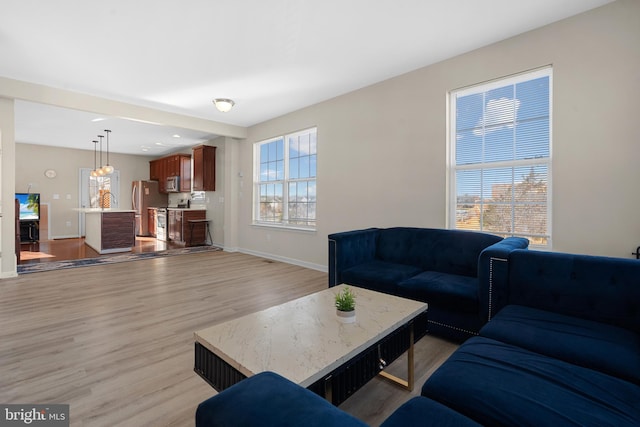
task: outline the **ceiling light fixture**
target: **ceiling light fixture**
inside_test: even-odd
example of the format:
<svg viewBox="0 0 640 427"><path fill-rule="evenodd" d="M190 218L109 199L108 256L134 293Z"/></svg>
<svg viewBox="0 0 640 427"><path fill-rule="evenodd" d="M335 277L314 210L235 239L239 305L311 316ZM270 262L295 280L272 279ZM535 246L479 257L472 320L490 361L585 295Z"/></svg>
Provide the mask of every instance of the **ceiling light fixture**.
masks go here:
<svg viewBox="0 0 640 427"><path fill-rule="evenodd" d="M97 167L97 147L98 141L96 140L91 141L94 143L94 168L91 172L90 174L92 177L96 177L98 176Z"/></svg>
<svg viewBox="0 0 640 427"><path fill-rule="evenodd" d="M99 155L100 160L99 163L102 164L102 144L104 136L102 135L98 135L98 137L100 141L100 157ZM104 169L101 167L97 169L96 172L98 176L102 176L106 175Z"/></svg>
<svg viewBox="0 0 640 427"><path fill-rule="evenodd" d="M106 129L104 130L107 134L106 157L106 164L102 168L104 172L104 173L108 175L113 173L114 171L114 167L109 164L109 135L111 132L111 130Z"/></svg>
<svg viewBox="0 0 640 427"><path fill-rule="evenodd" d="M223 98L217 98L213 100L213 102L218 110L222 112L226 112L230 111L235 104L234 100Z"/></svg>
<svg viewBox="0 0 640 427"><path fill-rule="evenodd" d="M91 177L98 177L112 174L114 171L114 167L109 164L109 135L111 130L106 129L104 130L107 134L107 139L106 158L107 160L105 165L98 168L96 160L97 152L97 148L98 140L91 141L94 143L94 168L91 172ZM102 147L103 135L98 135L100 146L100 164L102 165L102 154L103 152Z"/></svg>

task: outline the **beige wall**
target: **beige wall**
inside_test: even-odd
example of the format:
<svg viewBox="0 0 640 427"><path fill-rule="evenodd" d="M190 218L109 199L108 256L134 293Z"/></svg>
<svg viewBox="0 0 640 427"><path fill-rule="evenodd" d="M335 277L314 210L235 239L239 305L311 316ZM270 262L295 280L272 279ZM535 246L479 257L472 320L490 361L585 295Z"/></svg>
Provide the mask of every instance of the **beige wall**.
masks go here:
<svg viewBox="0 0 640 427"><path fill-rule="evenodd" d="M507 40L252 127L239 147L239 179L238 239L241 250L325 269L327 260L327 233L373 226L405 226L446 227L446 94L453 89L552 64L553 68L553 183L552 192L553 250L626 257L640 244L640 166L640 141L635 108L640 90L640 1L620 0L606 6ZM318 126L318 230L314 234L251 226L252 146L254 142L310 126Z"/></svg>
<svg viewBox="0 0 640 427"><path fill-rule="evenodd" d="M30 191L41 193L41 203L49 204L50 223L49 227L51 238L74 237L79 235L78 212L72 209L79 208L79 172L81 168L93 168L94 156L93 150L80 150L29 144L15 143L16 150L15 161L16 169L15 192L26 192L31 183ZM153 158L144 156L125 155L113 153L110 156L110 162L120 173L120 196L119 203L121 208L131 208L130 195L130 188L132 180L149 179L149 161ZM48 169L55 169L58 175L52 179L46 178L43 172ZM54 199L54 194L60 195L58 199ZM46 235L40 238L45 239Z"/></svg>
<svg viewBox="0 0 640 427"><path fill-rule="evenodd" d="M21 169L27 167L21 159L32 147L14 143L13 98L117 115L124 110L128 116L225 134L223 153L218 158L223 183L211 197L216 204L216 236L222 236L226 248L258 254L325 270L327 259L327 233L371 226L400 226L446 227L446 98L450 90L551 64L554 68L553 107L553 250L626 257L640 244L640 193L637 188L640 178L640 139L634 107L640 88L640 27L640 1L619 0L601 8L316 105L252 127L247 130L146 109L102 99L0 78L0 115L2 137L3 253L11 253L13 245L4 231L12 231L12 203L6 196L36 180L41 193L53 194L42 173L57 157L50 158L42 151L32 152L33 177L23 176ZM312 126L318 126L318 231L302 232L252 226L252 142ZM69 179L77 193L77 168L92 165L91 151L73 153ZM15 274L15 257L2 256L2 276ZM126 188L132 179L147 177L122 176L121 182ZM53 228L65 223L67 217L55 218ZM126 159L112 161L124 171ZM52 211L63 212L53 202Z"/></svg>
<svg viewBox="0 0 640 427"><path fill-rule="evenodd" d="M0 220L0 252L2 255L0 263L1 268L0 273L0 278L16 276L15 237L15 219L14 200L13 196L15 183L15 166L14 162L15 144L14 100L0 97L0 169L1 173L0 182L0 205L2 216Z"/></svg>

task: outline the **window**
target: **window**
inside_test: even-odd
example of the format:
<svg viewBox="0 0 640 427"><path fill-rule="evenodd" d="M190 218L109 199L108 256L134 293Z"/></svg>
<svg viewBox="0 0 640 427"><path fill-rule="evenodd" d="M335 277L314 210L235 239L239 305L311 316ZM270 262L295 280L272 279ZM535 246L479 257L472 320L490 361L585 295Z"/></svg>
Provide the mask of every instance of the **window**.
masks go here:
<svg viewBox="0 0 640 427"><path fill-rule="evenodd" d="M532 246L551 247L550 199L551 179L551 67L490 83L454 91L450 94L449 179L449 226L453 228L482 231L504 236L518 236L528 238Z"/></svg>
<svg viewBox="0 0 640 427"><path fill-rule="evenodd" d="M254 171L254 191L255 197L254 222L258 224L288 226L286 227L315 229L316 223L316 190L317 132L314 128L256 143L254 149L255 166Z"/></svg>

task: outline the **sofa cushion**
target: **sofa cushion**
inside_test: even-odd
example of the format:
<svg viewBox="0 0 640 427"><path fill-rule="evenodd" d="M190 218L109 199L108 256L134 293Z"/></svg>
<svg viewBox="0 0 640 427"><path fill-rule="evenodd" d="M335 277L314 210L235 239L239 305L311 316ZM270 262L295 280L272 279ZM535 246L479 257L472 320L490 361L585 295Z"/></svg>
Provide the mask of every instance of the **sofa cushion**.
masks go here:
<svg viewBox="0 0 640 427"><path fill-rule="evenodd" d="M394 411L381 425L381 427L405 427L414 425L419 426L427 425L430 427L477 427L481 426L474 421L431 399L424 397L414 397Z"/></svg>
<svg viewBox="0 0 640 427"><path fill-rule="evenodd" d="M450 308L460 311L474 313L478 313L478 279L471 277L450 274L433 271L425 271L398 283L398 291L401 296L426 302L446 308Z"/></svg>
<svg viewBox="0 0 640 427"><path fill-rule="evenodd" d="M640 384L640 336L632 331L606 324L518 305L509 305L504 308L487 324L480 330L480 335L511 344L582 366L594 369Z"/></svg>
<svg viewBox="0 0 640 427"><path fill-rule="evenodd" d="M272 372L263 372L244 380L203 402L198 407L196 413L196 427L213 426L225 427L256 426L303 426L307 427L342 426L353 426L366 427L364 423L334 406L324 399L312 392Z"/></svg>
<svg viewBox="0 0 640 427"><path fill-rule="evenodd" d="M436 229L404 227L395 227L379 230L376 252L376 258L388 262L417 266L422 270L429 270L472 277L476 277L478 270L478 258L481 252L487 247L502 240L499 236L483 233L458 230Z"/></svg>
<svg viewBox="0 0 640 427"><path fill-rule="evenodd" d="M474 337L465 342L439 369L435 371L422 388L423 395L434 399L482 424L496 426L569 426L638 426L640 422L640 387L630 382L596 371L575 365L484 337Z"/></svg>
<svg viewBox="0 0 640 427"><path fill-rule="evenodd" d="M536 251L514 250L509 256L509 303L528 306L618 326L640 333L640 264L639 260Z"/></svg>
<svg viewBox="0 0 640 427"><path fill-rule="evenodd" d="M360 286L377 291L394 294L397 294L397 283L420 272L420 268L410 265L398 264L376 260L354 266L350 268L346 269L342 272L342 279L345 283Z"/></svg>

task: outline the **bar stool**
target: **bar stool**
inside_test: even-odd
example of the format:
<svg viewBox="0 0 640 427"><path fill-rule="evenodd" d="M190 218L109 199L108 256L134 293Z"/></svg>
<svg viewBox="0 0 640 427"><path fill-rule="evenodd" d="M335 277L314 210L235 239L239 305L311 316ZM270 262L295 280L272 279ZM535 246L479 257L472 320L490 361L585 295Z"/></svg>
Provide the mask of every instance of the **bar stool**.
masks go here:
<svg viewBox="0 0 640 427"><path fill-rule="evenodd" d="M204 245L207 245L207 235L211 245L213 243L209 225L210 220L206 219L193 219L188 221L190 228L190 233L188 243L189 246L192 246L193 242L192 243L194 228L197 225L204 225L206 232L204 241Z"/></svg>

